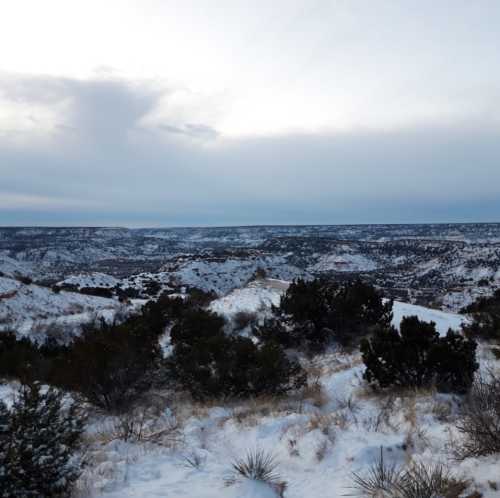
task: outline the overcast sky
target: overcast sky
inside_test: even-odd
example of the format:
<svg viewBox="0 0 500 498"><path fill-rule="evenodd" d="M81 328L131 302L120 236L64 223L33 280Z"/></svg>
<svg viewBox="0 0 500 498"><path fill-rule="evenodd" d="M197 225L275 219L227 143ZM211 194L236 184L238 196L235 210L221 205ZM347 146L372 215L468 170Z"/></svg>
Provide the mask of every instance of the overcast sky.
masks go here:
<svg viewBox="0 0 500 498"><path fill-rule="evenodd" d="M151 226L247 224L500 221L500 0L2 0L0 7L0 225L96 225Z"/></svg>

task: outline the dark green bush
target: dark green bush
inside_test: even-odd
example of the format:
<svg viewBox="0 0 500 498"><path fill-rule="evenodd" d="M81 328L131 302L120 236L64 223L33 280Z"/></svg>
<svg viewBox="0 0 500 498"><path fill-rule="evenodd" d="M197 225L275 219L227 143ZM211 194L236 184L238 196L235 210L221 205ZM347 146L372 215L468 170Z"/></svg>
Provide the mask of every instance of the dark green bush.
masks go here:
<svg viewBox="0 0 500 498"><path fill-rule="evenodd" d="M190 308L184 311L182 315L171 329L171 341L174 345L180 343L191 344L202 338L208 338L216 335L220 335L225 323L225 319L215 313L199 308Z"/></svg>
<svg viewBox="0 0 500 498"><path fill-rule="evenodd" d="M96 297L112 298L114 295L113 289L104 287L81 287L79 290L80 293L87 295L98 296Z"/></svg>
<svg viewBox="0 0 500 498"><path fill-rule="evenodd" d="M500 288L492 296L480 298L474 303L462 309L462 312L471 314L473 319L471 324L464 327L464 332L468 337L500 343Z"/></svg>
<svg viewBox="0 0 500 498"><path fill-rule="evenodd" d="M262 338L271 338L286 347L304 348L313 352L319 352L333 341L345 346L352 346L358 343L361 338L370 333L377 327L388 327L392 318L392 302L384 302L378 291L372 286L359 281L339 283L320 279L310 281L298 280L292 283L281 300L280 307L274 310L277 319L268 321L253 330L256 336Z"/></svg>
<svg viewBox="0 0 500 498"><path fill-rule="evenodd" d="M18 276L17 279L20 282L26 285L30 285L33 283L33 279L31 277L27 276Z"/></svg>
<svg viewBox="0 0 500 498"><path fill-rule="evenodd" d="M171 338L174 349L169 361L172 374L182 387L187 390L197 399L203 399L215 397L245 397L266 394L278 395L302 386L305 381L305 375L298 363L289 360L279 345L271 342L257 345L250 339L237 336L227 336L224 332L224 320L215 314L199 309L194 309L187 312L172 329Z"/></svg>
<svg viewBox="0 0 500 498"><path fill-rule="evenodd" d="M391 386L420 388L435 385L439 390L462 393L466 392L473 382L474 374L478 367L475 356L477 344L450 329L445 337L440 337L433 322L429 323L421 321L415 316L403 318L399 332L393 327L378 329L370 339L364 339L361 344L361 351L366 369L364 376L367 381L383 388Z"/></svg>
<svg viewBox="0 0 500 498"><path fill-rule="evenodd" d="M55 384L80 393L90 402L96 406L109 411L124 411L151 386L161 358L161 353L157 336L149 330L146 323L138 316L119 325L102 323L86 327L81 335L75 339L67 354L60 358L51 381Z"/></svg>
<svg viewBox="0 0 500 498"><path fill-rule="evenodd" d="M280 395L303 386L306 380L305 374L299 364L288 359L280 346L273 343L257 346L250 339L236 336L230 337L222 334L204 337L191 344L181 343L176 346L170 360L173 374L183 388L187 390L197 399L228 397L246 397L266 394L271 395Z"/></svg>
<svg viewBox="0 0 500 498"><path fill-rule="evenodd" d="M186 310L191 308L191 303L181 298L172 298L165 294L163 294L156 300L150 300L144 305L141 312L140 319L145 322L146 326L152 334L159 336L163 333L168 324L171 324L182 317Z"/></svg>
<svg viewBox="0 0 500 498"><path fill-rule="evenodd" d="M65 346L59 345L50 339L41 345L37 345L25 337L17 337L14 332L6 331L0 333L0 378L14 379L18 379L25 382L31 382L37 380L48 380L52 374L53 364L53 359L68 350Z"/></svg>

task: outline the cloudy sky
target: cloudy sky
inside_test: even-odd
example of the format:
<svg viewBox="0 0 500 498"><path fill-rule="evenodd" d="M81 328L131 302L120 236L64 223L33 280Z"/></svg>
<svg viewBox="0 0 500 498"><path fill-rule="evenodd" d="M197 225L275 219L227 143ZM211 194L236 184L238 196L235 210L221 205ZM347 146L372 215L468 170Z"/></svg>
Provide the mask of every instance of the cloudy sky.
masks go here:
<svg viewBox="0 0 500 498"><path fill-rule="evenodd" d="M29 0L2 0L0 7L0 225L96 225L151 226L245 224L500 221L500 0Z"/></svg>

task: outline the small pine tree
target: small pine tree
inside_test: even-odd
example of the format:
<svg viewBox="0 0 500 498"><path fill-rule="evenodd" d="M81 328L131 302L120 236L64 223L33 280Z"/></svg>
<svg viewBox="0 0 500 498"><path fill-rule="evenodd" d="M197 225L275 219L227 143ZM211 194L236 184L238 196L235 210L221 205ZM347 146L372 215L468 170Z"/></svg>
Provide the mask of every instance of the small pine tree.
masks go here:
<svg viewBox="0 0 500 498"><path fill-rule="evenodd" d="M74 452L78 446L83 429L83 420L75 403L69 403L67 407L63 407L63 394L51 388L42 393L39 384L23 385L9 414L5 407L0 408L0 424L7 428L7 433L1 436L0 457L0 498L51 498L67 496L72 485L79 475L78 465L74 458Z"/></svg>

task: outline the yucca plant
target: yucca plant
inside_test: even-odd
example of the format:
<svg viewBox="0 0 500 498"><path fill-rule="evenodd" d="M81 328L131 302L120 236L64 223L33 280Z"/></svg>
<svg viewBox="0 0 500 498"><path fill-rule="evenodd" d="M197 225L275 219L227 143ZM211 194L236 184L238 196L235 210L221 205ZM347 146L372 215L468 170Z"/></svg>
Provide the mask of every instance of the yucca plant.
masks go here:
<svg viewBox="0 0 500 498"><path fill-rule="evenodd" d="M398 498L439 498L445 495L449 488L452 482L449 471L442 464L431 465L427 465L420 463L413 465L406 471L402 475L400 480L396 483L394 496Z"/></svg>
<svg viewBox="0 0 500 498"><path fill-rule="evenodd" d="M248 451L244 458L240 458L233 461L231 473L226 479L226 485L231 485L242 479L248 479L262 482L270 486L282 496L286 486L286 482L282 480L281 476L277 471L279 464L273 454L257 448L256 450Z"/></svg>
<svg viewBox="0 0 500 498"><path fill-rule="evenodd" d="M384 461L383 452L381 447L379 459L370 467L366 477L353 472L352 478L356 495L371 497L382 496L393 497L393 492L401 481L402 477L402 469L395 464L389 465Z"/></svg>
<svg viewBox="0 0 500 498"><path fill-rule="evenodd" d="M452 478L447 468L440 464L431 464L415 463L406 469L393 465L389 465L384 461L382 447L380 457L372 466L366 476L354 473L352 477L355 492L352 494L369 498L440 498L446 495L451 489L466 488L466 483Z"/></svg>

